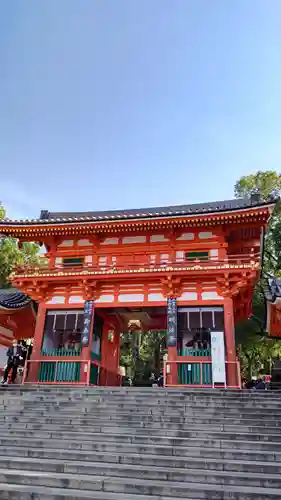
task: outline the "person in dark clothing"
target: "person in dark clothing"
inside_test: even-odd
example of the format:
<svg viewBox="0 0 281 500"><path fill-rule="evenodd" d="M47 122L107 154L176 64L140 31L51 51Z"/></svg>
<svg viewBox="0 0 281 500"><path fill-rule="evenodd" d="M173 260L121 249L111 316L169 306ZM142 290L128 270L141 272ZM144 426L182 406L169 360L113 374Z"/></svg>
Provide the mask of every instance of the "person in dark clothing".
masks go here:
<svg viewBox="0 0 281 500"><path fill-rule="evenodd" d="M14 339L12 347L10 347L7 351L7 355L8 359L2 383L2 385L6 385L10 371L12 370L12 374L11 381L14 384L17 376L17 371L20 364L23 359L23 350L21 346L16 339L15 341Z"/></svg>
<svg viewBox="0 0 281 500"><path fill-rule="evenodd" d="M256 384L255 389L258 390L265 390L266 388L265 380L263 379L259 379Z"/></svg>

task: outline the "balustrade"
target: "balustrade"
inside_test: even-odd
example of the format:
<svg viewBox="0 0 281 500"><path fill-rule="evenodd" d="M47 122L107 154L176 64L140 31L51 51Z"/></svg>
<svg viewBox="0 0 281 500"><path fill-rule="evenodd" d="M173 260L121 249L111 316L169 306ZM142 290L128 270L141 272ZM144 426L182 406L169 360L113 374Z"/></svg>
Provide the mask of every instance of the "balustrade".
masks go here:
<svg viewBox="0 0 281 500"><path fill-rule="evenodd" d="M52 276L56 275L60 276L66 274L92 274L116 274L140 272L153 272L155 269L180 271L182 270L200 270L224 267L232 266L254 268L259 265L260 254L251 254L247 255L231 255L226 258L220 259L214 259L202 260L198 259L182 261L169 261L160 264L140 263L130 262L127 264L117 264L98 266L94 266L90 263L85 263L83 267L71 266L69 265L66 267L61 264L57 264L51 267L46 264L40 266L36 265L18 265L14 267L14 277L19 277L25 275L37 275L48 276L49 272Z"/></svg>

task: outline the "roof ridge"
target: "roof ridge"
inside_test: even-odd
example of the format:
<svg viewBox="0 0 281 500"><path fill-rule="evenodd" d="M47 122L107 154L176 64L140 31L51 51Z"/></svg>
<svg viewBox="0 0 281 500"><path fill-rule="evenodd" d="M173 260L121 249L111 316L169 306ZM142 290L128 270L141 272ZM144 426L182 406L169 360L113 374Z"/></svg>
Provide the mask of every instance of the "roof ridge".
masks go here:
<svg viewBox="0 0 281 500"><path fill-rule="evenodd" d="M260 200L256 195L255 197L239 198L235 198L228 200L201 203L197 203L186 205L173 205L158 207L140 208L117 210L119 209L103 211L99 210L95 211L59 212L51 212L47 210L42 210L39 219L12 220L8 219L0 220L0 225L21 223L19 224L31 223L35 224L42 223L47 223L84 222L112 222L122 220L144 219L198 215L203 215L262 207L275 204L277 200L271 199L267 201Z"/></svg>

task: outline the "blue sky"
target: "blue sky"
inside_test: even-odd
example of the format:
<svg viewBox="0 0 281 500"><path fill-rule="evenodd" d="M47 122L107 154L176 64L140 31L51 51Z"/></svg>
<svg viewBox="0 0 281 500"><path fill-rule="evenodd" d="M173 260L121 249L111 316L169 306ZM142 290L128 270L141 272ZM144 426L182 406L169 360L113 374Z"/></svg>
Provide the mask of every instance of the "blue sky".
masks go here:
<svg viewBox="0 0 281 500"><path fill-rule="evenodd" d="M280 28L281 0L45 0L3 0L0 4L0 199L7 208L9 217L37 217L41 209L58 210L84 210L140 207L208 201L232 197L236 178L260 169L280 169L281 151L281 32Z"/></svg>

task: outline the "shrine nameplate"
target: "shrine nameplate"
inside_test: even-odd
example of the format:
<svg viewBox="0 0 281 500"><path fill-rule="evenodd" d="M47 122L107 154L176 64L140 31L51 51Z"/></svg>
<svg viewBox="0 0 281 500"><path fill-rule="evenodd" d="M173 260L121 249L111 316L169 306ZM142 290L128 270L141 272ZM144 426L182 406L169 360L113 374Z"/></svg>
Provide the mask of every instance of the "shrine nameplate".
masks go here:
<svg viewBox="0 0 281 500"><path fill-rule="evenodd" d="M89 345L90 333L91 333L92 323L94 308L94 304L92 300L86 300L84 306L84 318L83 322L82 341L82 345L85 346Z"/></svg>
<svg viewBox="0 0 281 500"><path fill-rule="evenodd" d="M176 347L177 345L177 303L175 298L169 298L167 304L167 346L170 347Z"/></svg>

